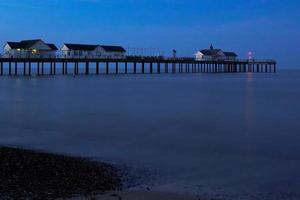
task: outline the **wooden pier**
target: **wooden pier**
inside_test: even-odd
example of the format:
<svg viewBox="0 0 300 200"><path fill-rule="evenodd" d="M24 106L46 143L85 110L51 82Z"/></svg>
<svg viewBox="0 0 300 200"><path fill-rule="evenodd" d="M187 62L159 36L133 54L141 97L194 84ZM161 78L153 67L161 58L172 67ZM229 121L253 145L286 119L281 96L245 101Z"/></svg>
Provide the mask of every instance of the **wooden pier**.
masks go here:
<svg viewBox="0 0 300 200"><path fill-rule="evenodd" d="M192 59L179 58L175 59L145 58L108 59L76 58L69 59L61 58L0 58L0 76L8 75L9 76L16 76L21 75L28 76L37 75L35 76L54 75L78 75L83 74L87 75L92 74L127 74L131 73L133 74L174 73L276 73L276 60L247 60L225 61L196 61Z"/></svg>

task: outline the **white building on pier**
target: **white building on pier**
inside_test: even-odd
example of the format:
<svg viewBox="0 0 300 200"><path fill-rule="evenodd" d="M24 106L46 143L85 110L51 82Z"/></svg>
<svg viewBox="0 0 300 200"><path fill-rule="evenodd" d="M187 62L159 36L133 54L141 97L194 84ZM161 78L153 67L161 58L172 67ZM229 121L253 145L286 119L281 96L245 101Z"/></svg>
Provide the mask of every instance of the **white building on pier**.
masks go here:
<svg viewBox="0 0 300 200"><path fill-rule="evenodd" d="M123 47L119 46L98 45L77 44L75 44L65 43L62 48L62 54L63 58L89 58L118 59L122 59L126 57L126 51Z"/></svg>
<svg viewBox="0 0 300 200"><path fill-rule="evenodd" d="M220 49L214 49L212 45L211 45L209 49L206 49L200 50L196 53L195 54L195 59L198 61L218 61L223 60L232 61L236 60L238 56L236 53L232 52L226 52Z"/></svg>
<svg viewBox="0 0 300 200"><path fill-rule="evenodd" d="M4 47L4 53L3 57L10 58L55 58L56 56L56 51L59 49L53 44L45 43L43 40L39 39L35 40L25 40L18 42L7 42Z"/></svg>

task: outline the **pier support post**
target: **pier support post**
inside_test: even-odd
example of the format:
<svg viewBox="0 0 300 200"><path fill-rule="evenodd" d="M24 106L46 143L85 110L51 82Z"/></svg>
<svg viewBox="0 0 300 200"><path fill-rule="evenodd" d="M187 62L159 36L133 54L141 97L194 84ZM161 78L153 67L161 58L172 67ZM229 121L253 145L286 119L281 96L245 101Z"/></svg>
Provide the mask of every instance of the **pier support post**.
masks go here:
<svg viewBox="0 0 300 200"><path fill-rule="evenodd" d="M89 73L89 62L84 63L86 64L85 67L85 74L88 75Z"/></svg>
<svg viewBox="0 0 300 200"><path fill-rule="evenodd" d="M41 75L40 74L40 62L37 62L37 76Z"/></svg>
<svg viewBox="0 0 300 200"><path fill-rule="evenodd" d="M109 74L109 62L106 62L106 74Z"/></svg>
<svg viewBox="0 0 300 200"><path fill-rule="evenodd" d="M18 64L19 63L15 62L15 76L19 75L18 74Z"/></svg>
<svg viewBox="0 0 300 200"><path fill-rule="evenodd" d="M23 67L23 75L26 76L26 62L24 62L23 65L24 69Z"/></svg>
<svg viewBox="0 0 300 200"><path fill-rule="evenodd" d="M79 62L76 62L76 75L79 75Z"/></svg>
<svg viewBox="0 0 300 200"><path fill-rule="evenodd" d="M99 75L99 62L96 62L96 74Z"/></svg>
<svg viewBox="0 0 300 200"><path fill-rule="evenodd" d="M274 72L275 74L277 70L276 69L276 64L274 64Z"/></svg>
<svg viewBox="0 0 300 200"><path fill-rule="evenodd" d="M265 70L266 74L268 71L268 66L269 65L265 64Z"/></svg>
<svg viewBox="0 0 300 200"><path fill-rule="evenodd" d="M134 67L133 71L135 71L132 73L136 74L137 72L137 64L138 63L134 62Z"/></svg>
<svg viewBox="0 0 300 200"><path fill-rule="evenodd" d="M120 63L116 62L116 71L115 71L117 75L119 72L119 64Z"/></svg>
<svg viewBox="0 0 300 200"><path fill-rule="evenodd" d="M41 73L43 77L44 74L44 62L42 62L41 65Z"/></svg>
<svg viewBox="0 0 300 200"><path fill-rule="evenodd" d="M176 63L172 62L172 73L175 73L175 64Z"/></svg>
<svg viewBox="0 0 300 200"><path fill-rule="evenodd" d="M145 72L145 64L146 63L142 62L142 74L146 73Z"/></svg>
<svg viewBox="0 0 300 200"><path fill-rule="evenodd" d="M74 66L73 75L77 75L77 64L78 63L74 62Z"/></svg>
<svg viewBox="0 0 300 200"><path fill-rule="evenodd" d="M9 60L9 76L11 76L11 69L12 65L11 67L11 62Z"/></svg>
<svg viewBox="0 0 300 200"><path fill-rule="evenodd" d="M157 64L157 71L159 75L161 72L161 65L160 67L161 63L159 61Z"/></svg>
<svg viewBox="0 0 300 200"><path fill-rule="evenodd" d="M129 63L125 62L125 74L129 73L128 72L128 64Z"/></svg>
<svg viewBox="0 0 300 200"><path fill-rule="evenodd" d="M56 75L56 61L54 61L53 64L53 74Z"/></svg>
<svg viewBox="0 0 300 200"><path fill-rule="evenodd" d="M68 62L65 62L65 74L68 75Z"/></svg>
<svg viewBox="0 0 300 200"><path fill-rule="evenodd" d="M3 62L1 62L0 65L0 75L3 76Z"/></svg>
<svg viewBox="0 0 300 200"><path fill-rule="evenodd" d="M62 75L66 74L65 73L65 62L63 60L62 65Z"/></svg>
<svg viewBox="0 0 300 200"><path fill-rule="evenodd" d="M50 75L53 75L53 62L50 62Z"/></svg>
<svg viewBox="0 0 300 200"><path fill-rule="evenodd" d="M168 73L169 72L168 67L169 69L168 64L166 61L165 66L165 73Z"/></svg>
<svg viewBox="0 0 300 200"><path fill-rule="evenodd" d="M28 75L31 76L31 62L29 62L29 66L27 67L29 67L28 71Z"/></svg>
<svg viewBox="0 0 300 200"><path fill-rule="evenodd" d="M154 73L153 72L153 64L154 63L150 62L150 74Z"/></svg>

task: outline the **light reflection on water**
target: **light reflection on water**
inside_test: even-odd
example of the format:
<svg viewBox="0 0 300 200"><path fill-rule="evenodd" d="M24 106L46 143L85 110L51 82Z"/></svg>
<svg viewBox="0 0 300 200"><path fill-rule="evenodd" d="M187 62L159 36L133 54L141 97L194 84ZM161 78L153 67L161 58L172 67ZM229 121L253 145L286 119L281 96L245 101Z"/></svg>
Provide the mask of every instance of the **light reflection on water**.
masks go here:
<svg viewBox="0 0 300 200"><path fill-rule="evenodd" d="M300 105L300 71L283 71L276 74L216 74L138 75L82 76L74 78L70 76L19 78L0 77L0 143L30 147L71 154L101 158L138 167L159 170L161 175L155 180L157 184L153 189L160 190L202 194L207 193L212 195L220 194L230 199L244 199L250 193L259 198L263 196L267 199L290 199L299 197L300 159L299 133Z"/></svg>
<svg viewBox="0 0 300 200"><path fill-rule="evenodd" d="M246 126L247 134L250 134L252 130L253 131L252 127L255 126L254 121L255 113L254 115L255 109L255 98L253 88L253 74L251 73L247 73L246 89L245 104L245 114L246 122L245 120Z"/></svg>

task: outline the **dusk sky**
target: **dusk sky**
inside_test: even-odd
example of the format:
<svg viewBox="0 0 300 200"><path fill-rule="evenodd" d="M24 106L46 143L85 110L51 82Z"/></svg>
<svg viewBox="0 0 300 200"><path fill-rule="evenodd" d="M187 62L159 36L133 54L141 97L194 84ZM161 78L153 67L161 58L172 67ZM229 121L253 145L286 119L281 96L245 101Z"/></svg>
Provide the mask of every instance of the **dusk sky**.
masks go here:
<svg viewBox="0 0 300 200"><path fill-rule="evenodd" d="M48 42L56 43L59 48L63 42L111 44L123 45L124 47L157 48L165 55L170 55L174 47L180 56L192 56L198 49L207 48L212 43L215 47L237 52L241 58L245 58L249 50L253 52L255 58L274 58L278 60L280 67L291 68L300 67L297 65L300 42L300 0L294 0L283 1L279 0L160 0L31 0L0 0L1 23L0 30L0 41L3 46L6 41L18 41L24 39L32 39L41 38Z"/></svg>

